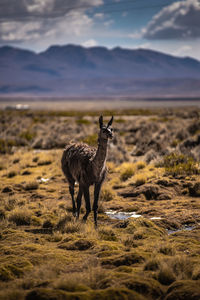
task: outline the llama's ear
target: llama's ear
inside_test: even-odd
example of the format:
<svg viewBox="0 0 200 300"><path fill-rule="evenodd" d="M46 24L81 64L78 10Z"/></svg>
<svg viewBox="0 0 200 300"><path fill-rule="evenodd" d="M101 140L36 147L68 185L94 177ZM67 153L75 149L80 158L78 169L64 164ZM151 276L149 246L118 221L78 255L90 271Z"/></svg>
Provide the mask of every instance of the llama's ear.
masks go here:
<svg viewBox="0 0 200 300"><path fill-rule="evenodd" d="M108 123L107 127L111 126L113 121L113 115Z"/></svg>
<svg viewBox="0 0 200 300"><path fill-rule="evenodd" d="M103 125L103 117L102 114L99 118L99 122L100 128L101 129Z"/></svg>

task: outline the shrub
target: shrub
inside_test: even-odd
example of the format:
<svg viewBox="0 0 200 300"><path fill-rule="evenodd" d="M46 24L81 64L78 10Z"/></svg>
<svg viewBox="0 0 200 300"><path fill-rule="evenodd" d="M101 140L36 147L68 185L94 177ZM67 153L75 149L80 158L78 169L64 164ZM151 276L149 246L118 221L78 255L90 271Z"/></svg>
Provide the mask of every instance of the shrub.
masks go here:
<svg viewBox="0 0 200 300"><path fill-rule="evenodd" d="M160 165L165 168L166 173L169 175L174 175L172 176L181 175L185 175L198 174L199 172L199 167L197 163L192 157L181 154L174 152L172 154L166 155Z"/></svg>
<svg viewBox="0 0 200 300"><path fill-rule="evenodd" d="M145 184L147 180L147 178L145 174L136 174L134 180L135 178L135 185L138 186Z"/></svg>
<svg viewBox="0 0 200 300"><path fill-rule="evenodd" d="M25 140L30 141L36 136L36 133L32 132L28 130L25 131L20 134L20 138L24 138Z"/></svg>
<svg viewBox="0 0 200 300"><path fill-rule="evenodd" d="M121 169L120 172L120 179L123 181L125 181L134 175L135 171L135 165L131 163L125 163L121 165L120 168Z"/></svg>

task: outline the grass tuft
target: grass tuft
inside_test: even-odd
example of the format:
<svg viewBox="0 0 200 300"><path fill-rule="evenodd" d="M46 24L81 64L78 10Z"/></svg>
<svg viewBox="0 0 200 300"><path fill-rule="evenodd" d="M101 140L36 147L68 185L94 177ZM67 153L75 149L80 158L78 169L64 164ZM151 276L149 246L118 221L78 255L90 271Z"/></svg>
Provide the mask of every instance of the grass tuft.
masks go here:
<svg viewBox="0 0 200 300"><path fill-rule="evenodd" d="M132 163L123 163L122 165L118 167L118 168L120 172L120 177L121 181L125 181L134 175L135 173L136 168L134 164Z"/></svg>
<svg viewBox="0 0 200 300"><path fill-rule="evenodd" d="M29 225L31 224L32 212L31 210L25 209L15 208L17 209L15 209L10 213L9 217L9 221L13 222L14 223L18 226L25 225Z"/></svg>
<svg viewBox="0 0 200 300"><path fill-rule="evenodd" d="M103 201L108 202L112 200L115 200L113 199L117 196L116 195L112 188L110 187L103 188L105 187L103 187L101 191L100 199Z"/></svg>
<svg viewBox="0 0 200 300"><path fill-rule="evenodd" d="M39 188L39 186L38 182L34 181L33 182L29 182L24 185L24 190L28 191L29 190L35 190Z"/></svg>

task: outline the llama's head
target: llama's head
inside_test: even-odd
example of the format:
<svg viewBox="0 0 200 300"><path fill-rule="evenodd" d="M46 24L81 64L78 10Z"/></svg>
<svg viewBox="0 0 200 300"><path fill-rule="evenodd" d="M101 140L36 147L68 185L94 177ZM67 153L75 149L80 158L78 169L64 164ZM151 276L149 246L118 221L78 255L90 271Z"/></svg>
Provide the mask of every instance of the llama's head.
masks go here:
<svg viewBox="0 0 200 300"><path fill-rule="evenodd" d="M103 117L102 114L99 118L99 123L100 129L99 138L102 139L106 140L108 139L112 139L113 137L113 130L111 126L113 121L113 115L107 125L108 126L104 125L103 124Z"/></svg>

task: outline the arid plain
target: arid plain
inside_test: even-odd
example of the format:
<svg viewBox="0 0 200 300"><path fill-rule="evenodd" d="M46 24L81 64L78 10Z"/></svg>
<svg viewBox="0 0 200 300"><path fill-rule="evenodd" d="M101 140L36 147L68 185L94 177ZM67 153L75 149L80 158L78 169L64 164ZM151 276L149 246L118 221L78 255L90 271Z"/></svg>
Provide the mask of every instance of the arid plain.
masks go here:
<svg viewBox="0 0 200 300"><path fill-rule="evenodd" d="M7 110L0 111L0 265L0 299L10 300L19 299L73 299L131 299L196 300L200 299L200 140L200 111L199 107L166 108L116 108L75 110L29 110L25 111ZM72 214L72 207L67 183L61 169L61 157L65 145L71 141L87 143L93 148L97 145L98 129L98 118L101 113L107 122L113 114L114 139L109 143L107 163L108 174L103 186L99 202L98 229L94 228L92 212L86 224L75 220ZM83 200L81 211L82 218L85 208ZM91 199L94 191L91 187Z"/></svg>

